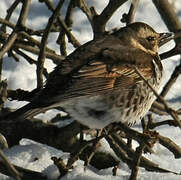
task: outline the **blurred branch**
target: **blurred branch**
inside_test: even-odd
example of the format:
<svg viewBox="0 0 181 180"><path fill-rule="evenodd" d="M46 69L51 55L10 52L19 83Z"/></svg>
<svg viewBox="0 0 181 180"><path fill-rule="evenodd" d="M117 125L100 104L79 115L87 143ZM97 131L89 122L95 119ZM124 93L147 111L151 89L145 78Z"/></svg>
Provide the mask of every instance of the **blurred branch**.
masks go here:
<svg viewBox="0 0 181 180"><path fill-rule="evenodd" d="M7 88L8 86L6 78L5 80L0 81L0 110L1 110L3 106L7 99Z"/></svg>
<svg viewBox="0 0 181 180"><path fill-rule="evenodd" d="M91 153L87 155L87 158L85 162L84 163L84 171L86 171L88 166L90 163L93 157L96 153L100 146L101 146L100 141L103 137L102 135L103 129L99 129L99 131L98 129L95 137L95 141L92 143L91 152Z"/></svg>
<svg viewBox="0 0 181 180"><path fill-rule="evenodd" d="M159 55L161 60L163 60L171 57L176 55L180 55L181 53L181 44L179 43L180 44L176 44L174 48L170 50Z"/></svg>
<svg viewBox="0 0 181 180"><path fill-rule="evenodd" d="M7 14L4 20L8 22L9 22L10 18L11 17L13 12L16 8L18 5L18 4L22 2L22 0L15 0L8 10L7 9ZM0 31L6 32L6 26L5 25L7 24L3 24L0 28Z"/></svg>
<svg viewBox="0 0 181 180"><path fill-rule="evenodd" d="M177 15L174 10L173 6L169 2L168 0L152 0L157 9L166 25L167 25L168 29L172 32L177 32L175 31L181 29L181 24Z"/></svg>
<svg viewBox="0 0 181 180"><path fill-rule="evenodd" d="M47 177L44 175L42 173L30 170L14 165L13 164L14 168L16 168L20 174L20 178L21 176L20 180L30 180L34 179L39 180L47 180ZM7 170L2 162L0 162L0 173L1 173L8 176L16 178Z"/></svg>
<svg viewBox="0 0 181 180"><path fill-rule="evenodd" d="M93 7L89 8L84 0L77 0L73 3L75 3L75 5L79 7L82 11L83 12L85 13L89 21L93 28L93 15L94 15L91 10L92 9L93 11Z"/></svg>
<svg viewBox="0 0 181 180"><path fill-rule="evenodd" d="M71 0L69 3L66 14L65 19L65 23L69 29L72 27L73 22L72 18L73 10L75 6L74 5L75 1L73 0ZM59 34L59 36L57 40L57 42L60 46L60 51L62 55L67 56L66 47L65 35L65 31L63 30L61 30Z"/></svg>
<svg viewBox="0 0 181 180"><path fill-rule="evenodd" d="M41 42L40 52L38 57L37 66L37 88L42 88L43 86L43 70L46 54L45 56L46 46L49 34L51 31L51 29L55 20L59 14L59 12L62 6L64 1L62 0L60 0L55 10L52 15L49 19L48 23L43 34L43 36Z"/></svg>
<svg viewBox="0 0 181 180"><path fill-rule="evenodd" d="M123 4L128 0L109 0L109 3L108 4L104 9L100 15L95 15L98 13L94 13L93 22L93 28L94 36L95 38L104 33L105 32L105 28L106 24L108 21L112 16L115 11Z"/></svg>
<svg viewBox="0 0 181 180"><path fill-rule="evenodd" d="M40 49L29 45L24 45L21 43L15 43L15 48L19 48L34 54L37 54L38 55L40 51ZM57 54L46 51L45 54L46 58L48 58L52 60L55 64L59 64L64 58L63 56L57 55Z"/></svg>
<svg viewBox="0 0 181 180"><path fill-rule="evenodd" d="M30 101L34 98L32 97L35 97L38 92L38 89L36 89L30 92L28 91L24 91L26 90L20 89L12 90L8 89L7 92L8 95L7 96L9 100L25 101Z"/></svg>
<svg viewBox="0 0 181 180"><path fill-rule="evenodd" d="M37 119L33 119L32 121L28 120L20 122L6 121L0 121L0 132L5 136L9 146L10 147L14 146L12 145L17 145L22 138L28 138L47 145L62 149L64 151L70 151L74 147L77 142L77 135L80 131L80 129L79 124L75 122L71 124L61 128L58 128L56 125L43 123L42 121Z"/></svg>
<svg viewBox="0 0 181 180"><path fill-rule="evenodd" d="M17 40L22 41L25 39L28 40L29 44L28 42L29 46L31 44L33 46L38 46L40 49L41 44L40 42L32 37L30 36L35 34L35 31L29 28L24 29L26 30L26 32L24 31L20 31L18 36L17 39ZM8 21L4 20L5 19L0 18L0 22L1 24L6 25L14 30L16 29L16 26ZM1 39L5 39L4 38L9 36L6 32L6 34L2 32L0 34ZM46 50L51 52L54 53L55 53L55 51L47 47L46 46Z"/></svg>
<svg viewBox="0 0 181 180"><path fill-rule="evenodd" d="M36 61L29 56L27 55L23 52L17 49L15 49L15 52L23 57L24 57L25 60L31 64L36 64L37 66L37 61ZM43 73L42 71L43 74L46 78L47 79L49 74L48 73L47 69L45 68L43 68Z"/></svg>
<svg viewBox="0 0 181 180"><path fill-rule="evenodd" d="M78 41L73 35L70 31L69 29L60 15L57 17L57 19L59 24L62 29L63 29L67 36L69 41L70 42L72 43L74 47L79 47L81 45ZM55 11L55 9L53 3L49 0L44 0L41 2L45 2L45 3L49 9L53 12Z"/></svg>
<svg viewBox="0 0 181 180"><path fill-rule="evenodd" d="M135 157L133 160L132 170L131 175L129 179L130 180L137 180L138 171L142 155L142 153L144 150L146 146L143 142L141 145L140 143L140 146L136 148Z"/></svg>
<svg viewBox="0 0 181 180"><path fill-rule="evenodd" d="M169 138L159 135L156 137L158 137L159 143L163 145L165 147L171 152L172 152L175 158L178 159L176 158L181 158L181 148Z"/></svg>
<svg viewBox="0 0 181 180"><path fill-rule="evenodd" d="M15 32L11 33L12 34L8 37L7 41L2 47L0 51L0 59L2 59L4 54L12 47L14 43L17 38L18 35L17 32Z"/></svg>
<svg viewBox="0 0 181 180"><path fill-rule="evenodd" d="M17 38L17 39L14 44L12 48L10 49L19 49L19 48L34 54L38 55L40 51L40 49L39 48L35 46L35 42L33 41L28 42L20 40L22 39L18 37ZM45 53L45 56L50 59L56 64L59 64L61 60L62 60L66 57L61 56L57 54L52 50L48 48L47 49ZM7 34L0 32L0 42L4 43L6 42L8 38L8 34ZM36 42L36 43L39 47L40 43L40 42Z"/></svg>
<svg viewBox="0 0 181 180"><path fill-rule="evenodd" d="M165 97L170 89L171 89L172 85L174 84L181 73L181 61L180 59L180 64L177 66L175 68L169 80L164 87L160 95L163 97Z"/></svg>
<svg viewBox="0 0 181 180"><path fill-rule="evenodd" d="M105 137L108 142L110 146L118 157L130 167L131 170L133 166L133 159L134 159L136 155L134 150L132 148L128 147L126 143L116 134L115 133L110 135L109 135ZM168 173L168 172L172 173L177 174L177 173L158 167L160 166L142 156L140 158L140 166L145 168L145 169L149 171L162 172Z"/></svg>
<svg viewBox="0 0 181 180"><path fill-rule="evenodd" d="M1 60L3 56L13 45L18 36L18 32L22 29L21 28L25 26L25 22L27 18L28 13L31 0L27 0L22 2L22 7L19 18L18 17L18 22L17 22L15 30L14 30L8 38L7 42L4 44L0 51L0 58Z"/></svg>
<svg viewBox="0 0 181 180"><path fill-rule="evenodd" d="M174 126L176 127L178 125L174 122L176 121L170 120L166 120L158 122L154 122L152 116L152 114L148 114L148 121L147 128L149 129L153 129L159 126L165 125Z"/></svg>
<svg viewBox="0 0 181 180"><path fill-rule="evenodd" d="M150 109L150 111L155 113L159 115L168 115L168 113L166 112L164 107L162 103L161 103L156 100L155 100L152 105Z"/></svg>
<svg viewBox="0 0 181 180"><path fill-rule="evenodd" d="M51 158L51 159L57 167L59 171L60 175L60 177L58 178L65 176L63 175L67 174L69 170L64 162L62 158L52 157Z"/></svg>
<svg viewBox="0 0 181 180"><path fill-rule="evenodd" d="M9 147L6 139L3 135L3 134L0 133L0 149L3 150L8 149L8 147Z"/></svg>
<svg viewBox="0 0 181 180"><path fill-rule="evenodd" d="M163 59L179 54L181 54L181 37L180 33L181 27L181 23L173 7L169 1L167 0L152 0L157 9L161 16L163 20L167 26L170 31L175 32L175 38L176 46L172 49L171 50L160 55L160 58ZM166 95L172 86L174 84L180 73L179 70L180 72L181 61L179 66L175 68L174 72L173 72L171 77L164 88L161 94L163 97L166 96Z"/></svg>
<svg viewBox="0 0 181 180"><path fill-rule="evenodd" d="M10 162L1 149L0 150L0 156L3 161L4 164L10 173L12 177L14 177L15 180L21 180L22 175L21 177L21 175Z"/></svg>
<svg viewBox="0 0 181 180"><path fill-rule="evenodd" d="M126 13L122 15L121 23L122 22L128 24L132 23L134 21L134 17L138 6L140 0L132 0L132 2L128 13L126 15Z"/></svg>
<svg viewBox="0 0 181 180"><path fill-rule="evenodd" d="M150 111L151 111L159 115L169 115L168 112L165 111L164 105L156 100L155 100L151 107ZM180 108L176 110L176 113L179 115L181 115L181 109Z"/></svg>
<svg viewBox="0 0 181 180"><path fill-rule="evenodd" d="M80 145L79 147L80 142L77 136L80 132L80 125L76 122L74 122L64 127L59 128L55 125L48 123L49 124L44 123L40 120L36 119L31 120L33 121L25 120L27 121L18 122L14 123L13 121L9 122L4 122L0 121L0 130L6 138L10 148L12 145L17 145L22 138L28 138L33 140L62 150L65 152L71 152L75 150L78 146L80 151ZM107 153L101 152L97 152L94 156L90 164L99 169L111 167L119 162L118 161L111 155ZM84 150L87 147L86 151L79 157L84 160L85 160L87 156L87 153L91 153L92 149L89 145L95 141L95 140L88 142L85 143L87 144L85 148L82 146ZM61 119L59 119L60 124L61 123ZM80 155L80 153L77 154Z"/></svg>
<svg viewBox="0 0 181 180"><path fill-rule="evenodd" d="M3 66L2 68L3 64L3 59L1 57L0 62L0 83L2 79L2 72ZM1 49L1 45L0 43L0 47Z"/></svg>

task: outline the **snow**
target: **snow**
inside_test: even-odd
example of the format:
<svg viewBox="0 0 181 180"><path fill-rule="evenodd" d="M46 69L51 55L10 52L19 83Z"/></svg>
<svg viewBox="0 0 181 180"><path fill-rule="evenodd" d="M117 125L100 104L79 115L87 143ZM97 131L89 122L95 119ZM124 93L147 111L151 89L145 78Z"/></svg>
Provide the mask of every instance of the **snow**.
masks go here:
<svg viewBox="0 0 181 180"><path fill-rule="evenodd" d="M52 156L61 157L66 162L70 154L62 151L28 139L22 139L18 145L4 151L6 155L12 163L25 168L41 172L48 176L51 179L56 179L59 175L58 170L51 159ZM127 165L121 162L120 163L117 172L117 176L112 176L112 168L102 170L98 170L91 166L90 165L85 173L84 170L84 162L80 160L75 162L74 167L67 175L61 179L65 180L69 179L74 180L125 180L129 178L131 172ZM6 62L4 65L3 77L8 79L11 88L17 88L21 87L29 90L34 88L36 85L35 65L30 67L23 59L21 62L21 66L10 58L6 57ZM165 32L167 29L160 17L154 6L150 0L141 0L136 15L136 21L143 21L151 25L157 32ZM154 148L155 154L146 154L145 157L160 165L160 167L168 169L178 173L181 172L181 159L175 159L172 153L170 152L160 144L156 144ZM44 27L47 21L47 17L51 13L45 8L39 4L37 0L32 0L32 4L28 22L29 27L36 29ZM86 17L81 15L83 14L78 11L75 12L77 18L73 18L75 19L73 32L77 38L81 40L81 43L91 40L92 36L91 27L87 23ZM150 180L177 180L181 179L181 176L168 173L159 173L149 172L142 168L139 168L138 179L145 180L149 179ZM180 89L181 76L166 97L170 105L176 109L179 109L181 104ZM179 145L181 146L181 142L180 129L178 128L168 126L164 126L156 129L162 135L170 138ZM130 3L128 0L113 16L108 24L107 29L123 26L120 21L121 14L128 11ZM163 64L165 71L164 79L162 84L164 85L170 77L172 71L179 62L179 56L176 56L163 61ZM89 6L95 5L99 14L109 1L98 1L94 0L90 1L87 0ZM12 2L4 0L1 0L0 13L0 17L5 17L6 11ZM99 151L107 151L116 156L109 147L108 143L104 140L101 140L102 145ZM50 47L53 47L56 52L59 53L59 48L53 44L54 40L57 35L55 34L49 37ZM181 19L181 3L177 0L174 3L175 8ZM174 46L174 42L171 42L159 50L162 52L171 48ZM9 102L7 106L15 107L20 106L25 103ZM54 65L48 60L45 67L50 71L53 69ZM13 15L12 22L16 20L20 7L18 9ZM5 180L11 179L8 177L0 174L0 179ZM158 119L164 120L170 119L170 117L164 116ZM69 44L68 48L70 53L73 49ZM53 114L49 113L48 117L51 118ZM155 114L154 119L159 118ZM134 143L134 147L136 147L137 143ZM32 57L36 59L36 55ZM24 72L25 68L27 72ZM45 121L49 121L46 118Z"/></svg>

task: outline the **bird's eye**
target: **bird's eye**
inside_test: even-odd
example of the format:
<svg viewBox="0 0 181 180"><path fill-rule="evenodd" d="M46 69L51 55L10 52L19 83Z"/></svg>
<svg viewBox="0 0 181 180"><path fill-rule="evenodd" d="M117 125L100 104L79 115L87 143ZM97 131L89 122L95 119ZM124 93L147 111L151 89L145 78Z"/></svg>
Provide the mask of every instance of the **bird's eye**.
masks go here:
<svg viewBox="0 0 181 180"><path fill-rule="evenodd" d="M146 40L150 41L154 41L156 39L152 36L150 36L146 38L148 39Z"/></svg>

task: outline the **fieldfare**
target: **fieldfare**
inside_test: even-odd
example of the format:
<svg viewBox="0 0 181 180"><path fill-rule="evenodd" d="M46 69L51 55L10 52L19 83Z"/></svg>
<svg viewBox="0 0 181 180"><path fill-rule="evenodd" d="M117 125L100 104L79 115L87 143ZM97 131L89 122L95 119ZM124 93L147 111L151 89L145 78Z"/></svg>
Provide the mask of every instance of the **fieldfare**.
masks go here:
<svg viewBox="0 0 181 180"><path fill-rule="evenodd" d="M173 33L158 33L147 24L140 22L135 22L112 33L108 33L85 44L78 48L57 66L50 74L46 84L36 97L30 103L10 114L4 118L26 118L34 116L43 111L60 106L64 108L70 115L72 117L80 123L91 128L100 129L114 122L120 122L128 124L132 124L140 120L149 110L155 98L152 91L136 71L135 67L152 86L156 90L158 90L161 82L163 69L161 61L158 52L158 48L173 38Z"/></svg>

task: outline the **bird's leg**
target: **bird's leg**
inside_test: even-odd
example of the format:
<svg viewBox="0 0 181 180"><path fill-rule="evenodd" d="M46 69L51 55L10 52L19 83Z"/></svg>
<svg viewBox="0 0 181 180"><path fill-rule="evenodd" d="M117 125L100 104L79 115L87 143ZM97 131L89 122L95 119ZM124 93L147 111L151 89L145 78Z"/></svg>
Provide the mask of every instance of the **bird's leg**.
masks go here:
<svg viewBox="0 0 181 180"><path fill-rule="evenodd" d="M71 153L66 166L67 166L68 170L69 169L72 167L73 167L74 162L78 160L83 151L87 148L90 143L91 142L85 141L83 141L80 143L79 144L72 153Z"/></svg>
<svg viewBox="0 0 181 180"><path fill-rule="evenodd" d="M87 167L92 158L96 152L98 147L99 143L98 143L102 137L101 134L102 134L102 130L103 129L97 131L97 133L96 138L91 140L87 141L84 140L79 143L79 144L75 149L70 155L70 158L68 160L67 165L66 165L68 169L69 169L73 167L73 163L78 160L80 156L87 147L91 144L93 144L92 149L93 149L92 152L85 163L85 171Z"/></svg>
<svg viewBox="0 0 181 180"><path fill-rule="evenodd" d="M71 168L72 167L74 162L77 161L82 153L87 147L90 143L89 142L84 140L84 134L83 129L84 131L84 125L83 127L80 123L80 136L77 142L75 147L71 153L70 152L70 156L67 163L67 168Z"/></svg>
<svg viewBox="0 0 181 180"><path fill-rule="evenodd" d="M97 150L100 146L99 140L100 142L100 136L102 135L103 129L98 129L97 132L95 140L92 146L92 150L90 154L87 158L84 165L84 170L85 172L91 160L95 154Z"/></svg>

